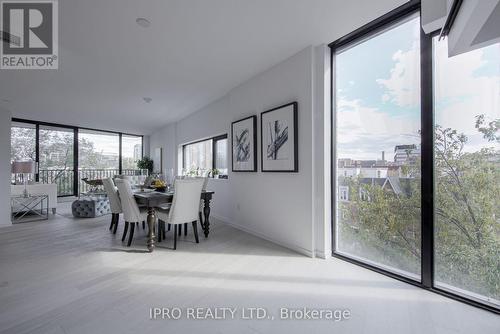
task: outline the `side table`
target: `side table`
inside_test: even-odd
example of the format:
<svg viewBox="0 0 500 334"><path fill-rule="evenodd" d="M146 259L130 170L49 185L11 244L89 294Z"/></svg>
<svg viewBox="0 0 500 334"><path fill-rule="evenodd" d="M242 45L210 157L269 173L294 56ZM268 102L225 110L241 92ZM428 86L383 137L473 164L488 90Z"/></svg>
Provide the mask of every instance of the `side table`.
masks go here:
<svg viewBox="0 0 500 334"><path fill-rule="evenodd" d="M11 211L12 223L20 223L36 221L43 220L48 220L49 216L49 196L44 194L45 195L31 195L27 197L22 196L11 196Z"/></svg>

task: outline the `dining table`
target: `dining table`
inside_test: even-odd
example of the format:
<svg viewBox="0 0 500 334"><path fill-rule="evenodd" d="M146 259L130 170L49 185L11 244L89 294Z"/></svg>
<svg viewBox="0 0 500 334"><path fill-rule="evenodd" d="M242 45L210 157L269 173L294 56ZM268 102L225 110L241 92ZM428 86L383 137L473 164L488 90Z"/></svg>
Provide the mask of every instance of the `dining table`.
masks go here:
<svg viewBox="0 0 500 334"><path fill-rule="evenodd" d="M155 229L156 216L155 213L155 208L167 203L171 203L174 196L174 191L168 191L164 192L147 190L149 191L143 191L139 190L134 193L134 198L139 205L147 206L148 213L147 216L148 233L147 240L147 248L149 252L154 252L156 240ZM210 202L214 193L214 191L203 190L201 194L201 200L203 200L203 222L200 214L200 222L206 239L208 238L210 231L210 223L209 219L210 215Z"/></svg>

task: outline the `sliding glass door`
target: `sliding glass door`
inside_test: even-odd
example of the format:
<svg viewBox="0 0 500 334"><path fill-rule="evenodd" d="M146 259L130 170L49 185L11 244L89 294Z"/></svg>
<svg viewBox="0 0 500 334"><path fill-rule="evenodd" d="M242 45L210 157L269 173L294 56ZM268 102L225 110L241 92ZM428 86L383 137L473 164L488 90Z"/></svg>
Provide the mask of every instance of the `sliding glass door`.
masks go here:
<svg viewBox="0 0 500 334"><path fill-rule="evenodd" d="M500 43L453 57L448 57L447 41L439 41L436 36L433 40L435 136L434 148L435 174L434 199L435 214L434 257L435 285L440 288L499 307L500 303L500 132Z"/></svg>
<svg viewBox="0 0 500 334"><path fill-rule="evenodd" d="M58 192L58 196L65 196L74 195L75 191L74 186L75 173L74 166L74 130L69 128L46 126L40 126L39 133L39 180L43 183L53 183L57 184Z"/></svg>
<svg viewBox="0 0 500 334"><path fill-rule="evenodd" d="M335 51L335 112L336 136L333 144L336 148L336 214L335 253L419 281L421 268L420 155L420 22L418 14L390 26L381 32Z"/></svg>

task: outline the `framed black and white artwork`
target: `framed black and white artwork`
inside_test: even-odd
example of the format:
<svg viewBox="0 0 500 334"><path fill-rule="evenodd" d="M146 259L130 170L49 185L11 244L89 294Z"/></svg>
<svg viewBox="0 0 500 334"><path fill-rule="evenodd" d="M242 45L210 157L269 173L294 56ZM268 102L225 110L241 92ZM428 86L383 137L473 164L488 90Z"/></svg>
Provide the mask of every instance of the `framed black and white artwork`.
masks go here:
<svg viewBox="0 0 500 334"><path fill-rule="evenodd" d="M298 137L297 102L293 102L261 113L261 164L262 172L298 172Z"/></svg>
<svg viewBox="0 0 500 334"><path fill-rule="evenodd" d="M257 116L254 115L234 122L233 121L231 130L232 136L232 172L257 172L257 152L256 154L257 146Z"/></svg>

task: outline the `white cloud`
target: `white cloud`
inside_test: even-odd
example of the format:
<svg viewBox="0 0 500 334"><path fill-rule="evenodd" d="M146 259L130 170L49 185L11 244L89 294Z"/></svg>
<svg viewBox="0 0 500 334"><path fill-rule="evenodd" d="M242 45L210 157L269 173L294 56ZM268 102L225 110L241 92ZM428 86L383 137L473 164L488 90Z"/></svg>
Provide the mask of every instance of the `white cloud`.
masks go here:
<svg viewBox="0 0 500 334"><path fill-rule="evenodd" d="M399 50L394 54L392 58L395 62L394 66L390 71L390 77L387 79L377 79L376 82L386 89L386 93L382 95L382 102L392 102L401 107L408 107L420 105L420 60L419 47L418 43L414 43L411 49L405 52Z"/></svg>
<svg viewBox="0 0 500 334"><path fill-rule="evenodd" d="M485 114L488 119L500 118L500 60L495 64L498 71L487 76L475 76L476 71L485 64L482 50L473 51L448 59L446 43L441 42L436 45L435 83L434 92L436 107L435 123L445 127L449 127L465 133L469 139L466 151L475 151L485 146L493 146L495 143L487 143L474 127L476 115ZM338 154L339 158L374 159L379 157L383 149L388 159L395 145L419 143L418 131L420 127L420 122L406 113L399 116L393 116L376 108L364 106L360 100L347 100L341 96L338 102L337 133ZM387 90L381 97L382 102L392 102L401 107L411 107L420 105L420 70L418 49L415 44L412 49L406 52L398 51L392 56L395 62L388 79L380 79L376 81ZM496 48L500 56L500 44L489 47Z"/></svg>
<svg viewBox="0 0 500 334"><path fill-rule="evenodd" d="M380 158L380 151L386 151L388 159L393 151L395 145L419 143L420 141L418 134L420 127L420 122L406 115L402 116L392 116L377 109L363 106L360 100L347 100L341 97L340 98L337 105L338 114L337 119L337 141L339 150L338 155L343 158L368 159L373 159Z"/></svg>
<svg viewBox="0 0 500 334"><path fill-rule="evenodd" d="M447 59L446 43L441 42L436 45L436 54L434 96L438 106L435 118L436 123L444 127L452 128L464 133L469 137L469 143L466 148L467 151L475 151L485 146L493 146L493 143L487 143L481 136L475 128L475 115L484 114L490 119L500 118L500 62L497 62L497 72L487 76L475 76L475 72L485 63L483 50L476 50ZM489 47L496 48L500 56L500 44ZM444 106L439 106L440 101Z"/></svg>

